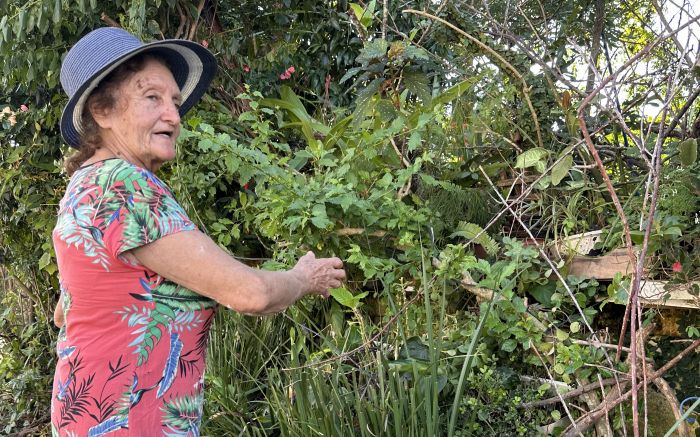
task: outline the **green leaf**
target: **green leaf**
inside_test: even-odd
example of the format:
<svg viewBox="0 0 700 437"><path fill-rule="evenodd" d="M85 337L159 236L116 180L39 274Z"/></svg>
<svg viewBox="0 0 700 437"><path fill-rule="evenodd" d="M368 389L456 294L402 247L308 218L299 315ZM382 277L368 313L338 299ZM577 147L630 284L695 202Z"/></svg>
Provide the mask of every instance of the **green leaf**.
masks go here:
<svg viewBox="0 0 700 437"><path fill-rule="evenodd" d="M698 149L698 143L696 139L686 139L678 145L680 163L685 167L689 166L693 164L697 161Z"/></svg>
<svg viewBox="0 0 700 437"><path fill-rule="evenodd" d="M552 168L551 175L551 181L554 186L558 185L565 176L567 175L573 164L573 158L571 155L567 155Z"/></svg>
<svg viewBox="0 0 700 437"><path fill-rule="evenodd" d="M428 77L425 73L417 72L411 72L403 74L405 88L418 97L426 106L430 104L432 99L431 90L430 90Z"/></svg>
<svg viewBox="0 0 700 437"><path fill-rule="evenodd" d="M17 35L21 38L25 37L24 36L23 34L26 21L26 9L22 8L19 13Z"/></svg>
<svg viewBox="0 0 700 437"><path fill-rule="evenodd" d="M40 259L38 263L39 270L40 269L45 269L46 265L47 267L51 261L51 255L49 252L45 252Z"/></svg>
<svg viewBox="0 0 700 437"><path fill-rule="evenodd" d="M430 357L429 351L429 347L423 343L419 337L415 336L407 339L405 345L404 344L399 352L399 358L404 359L411 359L411 358L424 361L429 361Z"/></svg>
<svg viewBox="0 0 700 437"><path fill-rule="evenodd" d="M381 78L376 78L361 91L357 95L355 102L356 107L355 108L353 124L357 127L367 114L366 113L369 107L369 104L374 96L379 90L383 79Z"/></svg>
<svg viewBox="0 0 700 437"><path fill-rule="evenodd" d="M540 162L550 154L546 149L537 147L537 148L530 149L522 153L517 157L515 167L518 168L523 169L534 166L539 162Z"/></svg>
<svg viewBox="0 0 700 437"><path fill-rule="evenodd" d="M432 99L432 104L434 108L437 105L449 103L458 97L471 88L476 82L478 78L475 76L458 83L443 92Z"/></svg>
<svg viewBox="0 0 700 437"><path fill-rule="evenodd" d="M450 238L461 237L469 240L473 240L474 243L482 246L489 255L494 256L498 253L500 246L491 236L486 233L482 227L473 223L461 222L457 225L457 230L450 235Z"/></svg>
<svg viewBox="0 0 700 437"><path fill-rule="evenodd" d="M361 67L355 67L350 69L342 76L342 77L339 82L340 85L355 75L359 72L363 70L363 68Z"/></svg>
<svg viewBox="0 0 700 437"><path fill-rule="evenodd" d="M568 339L569 338L569 334L563 330L557 329L556 332L556 338L560 341L564 341Z"/></svg>
<svg viewBox="0 0 700 437"><path fill-rule="evenodd" d="M367 291L359 294L354 295L348 290L345 287L341 287L330 290L330 295L341 305L349 308L354 309L360 304L361 299L368 295Z"/></svg>
<svg viewBox="0 0 700 437"><path fill-rule="evenodd" d="M411 45L407 45L404 49L402 54L404 58L408 59L417 60L429 60L429 56L427 51L421 47Z"/></svg>
<svg viewBox="0 0 700 437"><path fill-rule="evenodd" d="M422 138L421 132L418 131L414 131L411 135L408 141L408 150L410 151L414 151L421 144Z"/></svg>
<svg viewBox="0 0 700 437"><path fill-rule="evenodd" d="M356 59L356 61L364 65L367 65L371 63L371 61L377 61L383 59L386 55L389 46L388 42L384 39L376 39L366 44L366 45L360 52Z"/></svg>
<svg viewBox="0 0 700 437"><path fill-rule="evenodd" d="M508 339L502 343L501 349L504 351L509 353L512 352L516 349L517 345L517 341L514 339Z"/></svg>
<svg viewBox="0 0 700 437"><path fill-rule="evenodd" d="M58 24L60 22L61 18L61 0L55 0L53 15L52 19L54 24Z"/></svg>
<svg viewBox="0 0 700 437"><path fill-rule="evenodd" d="M0 29L2 36L3 41L9 41L8 37L9 27L7 24L8 18L7 14L0 19Z"/></svg>
<svg viewBox="0 0 700 437"><path fill-rule="evenodd" d="M580 323L578 322L572 322L570 326L570 331L573 333L578 333L580 330Z"/></svg>

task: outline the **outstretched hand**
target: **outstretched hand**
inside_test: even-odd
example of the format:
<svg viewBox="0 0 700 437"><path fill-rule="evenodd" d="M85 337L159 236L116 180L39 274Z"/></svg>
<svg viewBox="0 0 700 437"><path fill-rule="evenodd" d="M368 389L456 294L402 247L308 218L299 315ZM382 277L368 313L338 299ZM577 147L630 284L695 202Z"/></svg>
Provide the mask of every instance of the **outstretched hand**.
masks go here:
<svg viewBox="0 0 700 437"><path fill-rule="evenodd" d="M297 273L304 283L305 294L317 294L325 297L329 297L329 289L340 287L346 276L342 261L338 257L328 258L317 258L313 252L309 251L303 256L298 261L292 270Z"/></svg>

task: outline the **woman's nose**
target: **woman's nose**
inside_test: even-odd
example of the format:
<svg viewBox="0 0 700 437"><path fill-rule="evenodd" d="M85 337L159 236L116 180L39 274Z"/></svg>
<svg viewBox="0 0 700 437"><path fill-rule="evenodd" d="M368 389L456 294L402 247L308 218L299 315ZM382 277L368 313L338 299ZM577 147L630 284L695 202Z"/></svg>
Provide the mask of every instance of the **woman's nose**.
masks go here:
<svg viewBox="0 0 700 437"><path fill-rule="evenodd" d="M162 115L163 119L168 122L175 124L179 124L180 122L179 105L174 102L171 102L165 106L167 106Z"/></svg>

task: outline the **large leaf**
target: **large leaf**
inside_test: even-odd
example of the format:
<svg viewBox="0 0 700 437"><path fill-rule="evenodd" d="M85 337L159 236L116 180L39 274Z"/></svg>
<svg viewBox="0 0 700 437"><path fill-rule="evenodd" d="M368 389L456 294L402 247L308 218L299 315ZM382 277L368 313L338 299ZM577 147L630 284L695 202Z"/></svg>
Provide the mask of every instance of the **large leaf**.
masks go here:
<svg viewBox="0 0 700 437"><path fill-rule="evenodd" d="M698 143L696 139L686 139L678 145L679 154L679 158L682 165L687 167L693 164L697 161L698 149Z"/></svg>
<svg viewBox="0 0 700 437"><path fill-rule="evenodd" d="M571 155L567 155L553 167L551 173L551 177L552 185L556 186L560 183L563 178L567 175L573 164L573 158Z"/></svg>
<svg viewBox="0 0 700 437"><path fill-rule="evenodd" d="M417 72L410 72L404 74L403 78L405 87L422 101L424 105L429 105L432 99L428 78L425 73Z"/></svg>
<svg viewBox="0 0 700 437"><path fill-rule="evenodd" d="M432 101L433 107L437 105L449 103L460 96L465 92L473 87L476 82L478 78L476 77L472 77L454 85L433 98Z"/></svg>
<svg viewBox="0 0 700 437"><path fill-rule="evenodd" d="M546 149L537 147L537 148L530 149L522 153L517 157L515 167L517 168L524 169L530 167L536 166L538 162L540 162L550 154Z"/></svg>
<svg viewBox="0 0 700 437"><path fill-rule="evenodd" d="M422 342L420 338L415 336L406 340L406 342L400 350L399 355L399 359L415 359L423 361L429 361L430 357L429 351L429 347Z"/></svg>
<svg viewBox="0 0 700 437"><path fill-rule="evenodd" d="M387 41L383 39L376 39L366 44L366 45L355 60L363 65L367 65L374 61L378 61L384 58L386 55L389 45Z"/></svg>

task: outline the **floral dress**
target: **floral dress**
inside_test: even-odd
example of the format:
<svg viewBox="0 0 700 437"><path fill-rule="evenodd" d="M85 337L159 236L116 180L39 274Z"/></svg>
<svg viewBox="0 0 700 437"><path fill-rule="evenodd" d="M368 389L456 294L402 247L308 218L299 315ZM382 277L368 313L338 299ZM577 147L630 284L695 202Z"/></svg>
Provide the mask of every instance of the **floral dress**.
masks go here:
<svg viewBox="0 0 700 437"><path fill-rule="evenodd" d="M82 168L75 172L61 202L53 238L58 264L65 322L59 334L57 349L58 358L52 391L51 416L53 436L198 436L203 404L203 377L209 329L214 314L215 302L166 280L143 266L130 263L121 254L170 234L196 229L166 185L150 172L120 159L109 159Z"/></svg>

